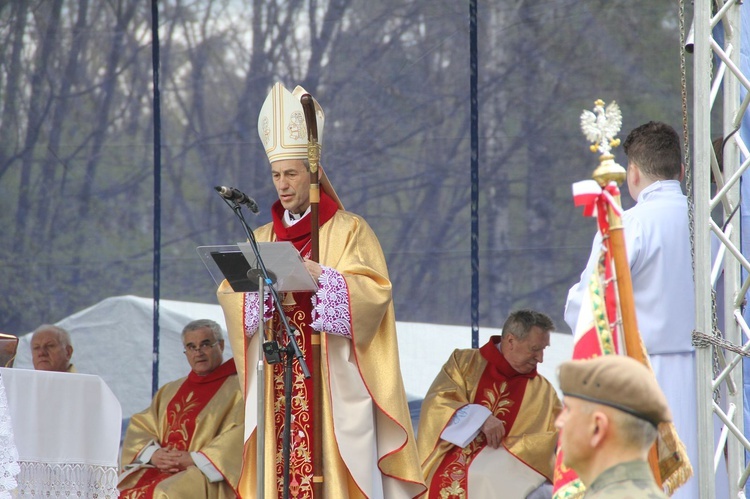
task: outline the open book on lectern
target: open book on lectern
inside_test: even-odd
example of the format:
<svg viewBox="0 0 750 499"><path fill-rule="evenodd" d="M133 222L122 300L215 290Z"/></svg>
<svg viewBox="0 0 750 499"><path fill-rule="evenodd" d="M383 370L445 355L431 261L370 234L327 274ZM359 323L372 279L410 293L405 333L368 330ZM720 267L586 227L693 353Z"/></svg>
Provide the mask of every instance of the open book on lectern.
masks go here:
<svg viewBox="0 0 750 499"><path fill-rule="evenodd" d="M260 267L251 244L247 242L242 242L235 245L201 246L196 249L217 285L226 279L234 292L250 292L257 291L259 278L262 274ZM257 242L261 259L277 292L317 291L318 286L305 267L303 260L291 242Z"/></svg>

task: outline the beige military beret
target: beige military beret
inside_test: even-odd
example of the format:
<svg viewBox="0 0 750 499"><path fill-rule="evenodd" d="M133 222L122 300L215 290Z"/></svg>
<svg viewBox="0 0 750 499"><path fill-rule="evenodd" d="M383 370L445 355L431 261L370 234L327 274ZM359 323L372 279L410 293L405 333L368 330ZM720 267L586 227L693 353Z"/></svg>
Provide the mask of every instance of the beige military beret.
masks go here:
<svg viewBox="0 0 750 499"><path fill-rule="evenodd" d="M619 355L605 355L593 359L568 361L561 364L558 371L561 390L565 396L574 397L615 408L650 422L656 426L662 422L671 421L672 417L667 401L652 372L644 365L630 357Z"/></svg>

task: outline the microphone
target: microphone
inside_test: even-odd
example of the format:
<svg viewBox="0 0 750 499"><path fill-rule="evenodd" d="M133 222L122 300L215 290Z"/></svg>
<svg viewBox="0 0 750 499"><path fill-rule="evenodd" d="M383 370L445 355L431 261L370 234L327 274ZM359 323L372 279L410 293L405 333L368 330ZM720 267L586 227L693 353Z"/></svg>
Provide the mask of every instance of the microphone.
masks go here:
<svg viewBox="0 0 750 499"><path fill-rule="evenodd" d="M220 186L215 186L215 190L219 193L220 196L227 200L233 201L237 203L246 205L251 212L255 214L258 214L260 210L255 200L239 190L232 187Z"/></svg>

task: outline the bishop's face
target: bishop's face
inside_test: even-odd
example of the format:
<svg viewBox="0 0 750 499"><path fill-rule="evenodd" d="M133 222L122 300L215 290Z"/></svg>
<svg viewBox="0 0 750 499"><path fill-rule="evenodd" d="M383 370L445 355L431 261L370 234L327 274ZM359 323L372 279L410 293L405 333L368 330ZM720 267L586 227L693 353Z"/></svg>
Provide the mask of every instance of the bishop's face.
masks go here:
<svg viewBox="0 0 750 499"><path fill-rule="evenodd" d="M301 214L305 212L310 204L310 174L303 160L299 159L287 159L278 161L271 163L272 177L280 201L283 207L292 213Z"/></svg>

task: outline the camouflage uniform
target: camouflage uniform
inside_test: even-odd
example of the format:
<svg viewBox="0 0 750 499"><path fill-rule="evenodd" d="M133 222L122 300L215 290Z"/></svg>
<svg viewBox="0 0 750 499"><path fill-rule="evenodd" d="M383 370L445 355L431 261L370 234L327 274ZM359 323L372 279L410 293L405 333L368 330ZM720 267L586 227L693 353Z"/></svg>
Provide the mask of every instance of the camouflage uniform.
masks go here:
<svg viewBox="0 0 750 499"><path fill-rule="evenodd" d="M667 499L667 496L657 486L647 462L638 460L619 464L608 469L598 476L587 489L584 498L589 499Z"/></svg>

